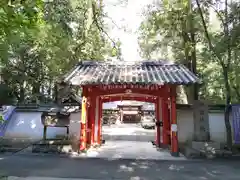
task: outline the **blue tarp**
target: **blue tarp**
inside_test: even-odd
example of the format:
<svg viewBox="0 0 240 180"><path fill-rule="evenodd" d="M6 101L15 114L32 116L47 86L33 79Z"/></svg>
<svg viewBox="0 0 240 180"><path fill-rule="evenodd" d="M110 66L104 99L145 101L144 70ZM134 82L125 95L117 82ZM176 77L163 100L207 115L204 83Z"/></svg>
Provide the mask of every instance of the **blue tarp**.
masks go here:
<svg viewBox="0 0 240 180"><path fill-rule="evenodd" d="M2 107L3 109L2 114L0 116L1 116L0 129L0 136L4 136L7 125L12 116L12 115L15 111L15 108L17 107L13 106L4 106Z"/></svg>
<svg viewBox="0 0 240 180"><path fill-rule="evenodd" d="M236 144L240 144L240 105L233 105L232 108L232 120L233 124L234 138L234 143Z"/></svg>

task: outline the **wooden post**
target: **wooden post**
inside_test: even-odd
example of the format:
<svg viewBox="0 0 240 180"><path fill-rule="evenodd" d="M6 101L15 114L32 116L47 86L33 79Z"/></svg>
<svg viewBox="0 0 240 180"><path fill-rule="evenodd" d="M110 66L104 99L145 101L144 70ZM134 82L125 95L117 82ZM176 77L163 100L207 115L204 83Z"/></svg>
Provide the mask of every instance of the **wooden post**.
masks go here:
<svg viewBox="0 0 240 180"><path fill-rule="evenodd" d="M44 125L43 134L43 140L45 141L47 138L47 127L48 126Z"/></svg>
<svg viewBox="0 0 240 180"><path fill-rule="evenodd" d="M98 121L99 123L99 110L100 112L99 107L99 103L100 97L98 96L96 97L95 106L96 104L95 111L95 116L94 123L95 121L94 126L95 126L94 131L94 145L98 145L98 131L100 127Z"/></svg>
<svg viewBox="0 0 240 180"><path fill-rule="evenodd" d="M170 93L171 109L171 155L173 156L177 156L175 157L179 156L178 138L177 131L178 130L177 126L177 122L176 105L176 87L171 87Z"/></svg>
<svg viewBox="0 0 240 180"><path fill-rule="evenodd" d="M69 139L69 126L66 126L67 139L68 141Z"/></svg>
<svg viewBox="0 0 240 180"><path fill-rule="evenodd" d="M86 134L86 129L87 113L87 97L86 99L85 94L82 99L82 110L81 121L80 125L81 123L80 130L80 151L82 151L86 150L86 143L87 139Z"/></svg>
<svg viewBox="0 0 240 180"><path fill-rule="evenodd" d="M160 147L161 141L161 131L160 127L161 128L160 126L161 116L160 112L161 98L159 98L158 96L157 101L155 104L156 122L155 121L156 125L156 138L155 143L157 147Z"/></svg>
<svg viewBox="0 0 240 180"><path fill-rule="evenodd" d="M169 139L170 131L170 121L168 109L168 100L166 97L162 99L162 110L163 126L163 145L169 145L170 143L170 137Z"/></svg>
<svg viewBox="0 0 240 180"><path fill-rule="evenodd" d="M88 149L91 145L91 135L92 121L91 123L92 119L92 101L91 103L92 98L87 98L87 102L88 100L87 105L87 123L86 123L87 125L86 130L87 128L86 132L87 132L86 136L87 140L87 147Z"/></svg>
<svg viewBox="0 0 240 180"><path fill-rule="evenodd" d="M96 106L96 96L92 96L91 105L91 146L94 145L95 141L95 120Z"/></svg>
<svg viewBox="0 0 240 180"><path fill-rule="evenodd" d="M99 112L98 121L98 132L97 137L98 135L98 141L97 141L99 146L100 145L102 144L102 100L100 96L99 98L99 102L98 100L99 106L99 110L98 114Z"/></svg>

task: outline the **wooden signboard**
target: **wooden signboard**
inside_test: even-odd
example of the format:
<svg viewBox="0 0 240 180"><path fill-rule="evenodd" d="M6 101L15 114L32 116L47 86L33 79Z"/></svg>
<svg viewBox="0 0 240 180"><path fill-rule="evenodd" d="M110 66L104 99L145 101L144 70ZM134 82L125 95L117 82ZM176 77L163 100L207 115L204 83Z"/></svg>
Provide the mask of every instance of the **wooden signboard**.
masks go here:
<svg viewBox="0 0 240 180"><path fill-rule="evenodd" d="M209 130L209 112L208 103L205 101L195 101L193 105L193 109L194 123L194 140L197 141L208 141L210 137Z"/></svg>
<svg viewBox="0 0 240 180"><path fill-rule="evenodd" d="M56 112L43 112L41 119L42 119L42 124L45 126L60 127L64 127L69 126L70 122L70 113Z"/></svg>

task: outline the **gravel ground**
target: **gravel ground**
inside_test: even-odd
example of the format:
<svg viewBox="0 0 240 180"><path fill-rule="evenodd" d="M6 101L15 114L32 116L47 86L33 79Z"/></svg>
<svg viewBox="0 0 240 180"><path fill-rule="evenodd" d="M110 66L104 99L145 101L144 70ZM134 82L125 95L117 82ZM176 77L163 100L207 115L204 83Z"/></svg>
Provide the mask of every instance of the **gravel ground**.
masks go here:
<svg viewBox="0 0 240 180"><path fill-rule="evenodd" d="M121 126L104 127L104 132L113 138L107 139L105 145L98 150L90 151L86 156L66 157L60 157L59 155L43 154L32 154L28 151L18 153L14 155L0 155L0 175L5 176L12 176L7 179L10 180L196 180L240 180L240 170L239 172L240 161L236 159L227 160L187 160L183 157L175 158L170 156L169 152L165 150L157 151L148 140L143 139L144 136L149 135L149 138L154 139L154 131L141 129L138 125L119 125Z"/></svg>

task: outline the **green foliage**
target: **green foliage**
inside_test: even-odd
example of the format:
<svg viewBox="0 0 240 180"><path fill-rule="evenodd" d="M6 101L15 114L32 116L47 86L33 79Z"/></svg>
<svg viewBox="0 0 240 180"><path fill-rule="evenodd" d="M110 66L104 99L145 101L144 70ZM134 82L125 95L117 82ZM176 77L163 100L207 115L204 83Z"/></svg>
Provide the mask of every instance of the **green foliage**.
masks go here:
<svg viewBox="0 0 240 180"><path fill-rule="evenodd" d="M7 87L8 86L4 84L0 84L0 106L5 105L12 104L13 102L11 91L11 89Z"/></svg>
<svg viewBox="0 0 240 180"><path fill-rule="evenodd" d="M202 14L206 24L209 38L207 39L201 15L195 1L187 1L189 0L179 1L178 0L170 1L164 0L155 4L154 7L147 10L146 18L142 23L140 27L141 36L139 38L139 43L142 50L142 56L146 58L165 58L179 61L187 65L192 64L193 56L195 50L197 62L196 62L197 72L203 80L204 83L199 90L199 95L201 99L206 99L214 103L225 103L226 95L226 87L224 75L225 65L229 64L229 69L227 69L228 79L230 83L231 99L232 103L240 101L240 94L239 63L239 56L240 50L239 45L240 35L239 31L240 27L239 15L240 11L240 2L228 2L228 9L227 16L224 10L224 6L219 6L219 1L199 1ZM230 47L231 56L229 61L228 51ZM209 47L209 39L211 40L212 47ZM194 36L194 42L191 38L192 33ZM229 33L225 31L227 26L229 30ZM218 25L220 26L218 28L214 27Z"/></svg>
<svg viewBox="0 0 240 180"><path fill-rule="evenodd" d="M67 72L81 60L103 60L105 56L112 56L113 47L111 47L111 40L106 35L106 27L103 22L104 14L102 7L97 6L97 3L93 0L86 1L70 0L61 0L49 1L37 0L33 1L29 0L23 1L18 0L16 1L2 0L0 3L0 56L1 78L4 84L7 84L12 96L17 102L30 101L38 102L47 99L52 98L54 94L54 83L57 78L63 75ZM0 90L2 96L6 95L5 90Z"/></svg>

